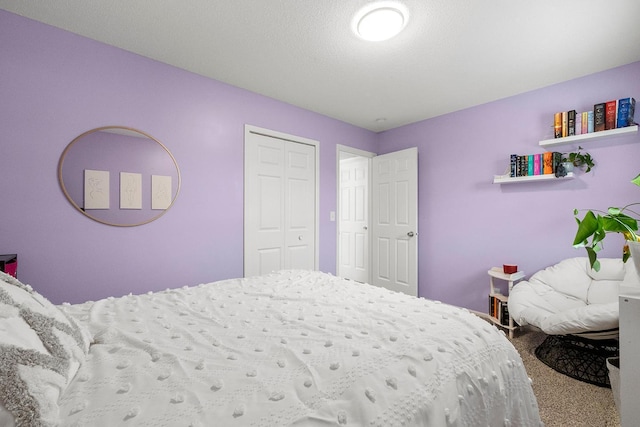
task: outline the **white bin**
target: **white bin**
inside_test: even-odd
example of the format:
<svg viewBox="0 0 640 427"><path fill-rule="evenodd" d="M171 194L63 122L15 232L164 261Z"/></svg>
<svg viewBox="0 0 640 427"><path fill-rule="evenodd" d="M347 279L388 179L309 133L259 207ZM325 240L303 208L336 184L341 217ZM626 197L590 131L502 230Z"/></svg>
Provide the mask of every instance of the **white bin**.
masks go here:
<svg viewBox="0 0 640 427"><path fill-rule="evenodd" d="M608 374L613 394L614 401L619 415L620 413L620 357L612 357L606 359L606 365L608 370Z"/></svg>

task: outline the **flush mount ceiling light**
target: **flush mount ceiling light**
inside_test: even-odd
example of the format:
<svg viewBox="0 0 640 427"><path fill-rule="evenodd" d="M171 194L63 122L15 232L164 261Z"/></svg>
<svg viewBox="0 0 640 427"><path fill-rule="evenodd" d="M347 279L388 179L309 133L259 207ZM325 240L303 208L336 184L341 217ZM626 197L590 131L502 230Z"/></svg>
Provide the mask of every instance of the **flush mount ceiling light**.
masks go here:
<svg viewBox="0 0 640 427"><path fill-rule="evenodd" d="M398 4L383 2L372 4L362 9L356 16L353 22L354 32L360 37L369 41L381 41L389 39L398 34L406 26L406 10Z"/></svg>

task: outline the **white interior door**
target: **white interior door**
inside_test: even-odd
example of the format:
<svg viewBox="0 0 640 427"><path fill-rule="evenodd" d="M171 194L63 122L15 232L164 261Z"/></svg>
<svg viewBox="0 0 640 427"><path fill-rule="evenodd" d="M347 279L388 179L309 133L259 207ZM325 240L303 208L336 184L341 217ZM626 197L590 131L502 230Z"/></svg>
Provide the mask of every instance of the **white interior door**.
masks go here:
<svg viewBox="0 0 640 427"><path fill-rule="evenodd" d="M306 269L315 270L317 263L317 186L316 145L303 138L297 138L302 141L297 143L294 137L248 126L245 132L245 183L244 206L244 276L250 276L263 274L282 269Z"/></svg>
<svg viewBox="0 0 640 427"><path fill-rule="evenodd" d="M370 256L369 239L369 158L360 156L354 156L340 160L339 167L339 203L338 228L339 232L338 259L338 275L347 278L361 282L369 282L369 260Z"/></svg>
<svg viewBox="0 0 640 427"><path fill-rule="evenodd" d="M417 147L374 157L372 164L372 280L372 284L412 295L417 296L417 167Z"/></svg>

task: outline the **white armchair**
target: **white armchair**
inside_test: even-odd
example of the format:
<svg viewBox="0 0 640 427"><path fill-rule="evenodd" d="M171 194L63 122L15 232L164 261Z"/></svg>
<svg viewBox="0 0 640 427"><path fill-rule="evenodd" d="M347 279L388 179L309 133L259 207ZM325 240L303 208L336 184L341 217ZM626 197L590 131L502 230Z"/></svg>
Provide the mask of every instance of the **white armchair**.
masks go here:
<svg viewBox="0 0 640 427"><path fill-rule="evenodd" d="M631 286L640 286L640 280L632 262L623 263L621 259L600 259L601 267L599 272L590 269L588 258L579 257L567 259L537 272L527 280L516 283L509 296L508 305L510 314L519 326L532 325L550 335L577 335L592 339L603 339L616 338L618 334L619 317L618 290L620 285Z"/></svg>

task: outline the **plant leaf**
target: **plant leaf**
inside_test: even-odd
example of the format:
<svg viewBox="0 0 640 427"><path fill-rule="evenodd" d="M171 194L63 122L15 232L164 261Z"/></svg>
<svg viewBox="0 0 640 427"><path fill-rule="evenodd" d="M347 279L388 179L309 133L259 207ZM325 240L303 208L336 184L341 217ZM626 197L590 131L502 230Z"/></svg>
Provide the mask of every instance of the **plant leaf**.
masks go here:
<svg viewBox="0 0 640 427"><path fill-rule="evenodd" d="M629 245L624 245L623 248L623 256L622 258L623 262L626 262L629 258L631 254L630 253Z"/></svg>
<svg viewBox="0 0 640 427"><path fill-rule="evenodd" d="M589 237L593 235L597 232L600 225L598 220L595 215L592 211L587 211L582 221L578 221L578 229L575 236L574 240L573 245L582 245Z"/></svg>
<svg viewBox="0 0 640 427"><path fill-rule="evenodd" d="M608 213L611 215L619 215L621 211L621 209L616 207L609 207L608 209Z"/></svg>
<svg viewBox="0 0 640 427"><path fill-rule="evenodd" d="M599 271L600 267L600 263L597 259L597 255L595 251L591 248L587 247L586 249L587 251L590 263L592 269L596 271Z"/></svg>
<svg viewBox="0 0 640 427"><path fill-rule="evenodd" d="M623 233L631 230L636 231L638 228L637 220L633 218L623 214L601 217L602 228L606 231L611 232L619 232Z"/></svg>
<svg viewBox="0 0 640 427"><path fill-rule="evenodd" d="M640 186L640 174L634 178L631 182L638 186Z"/></svg>

